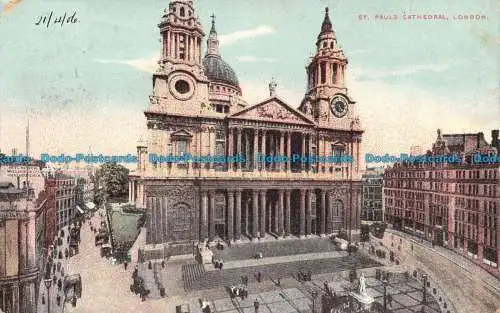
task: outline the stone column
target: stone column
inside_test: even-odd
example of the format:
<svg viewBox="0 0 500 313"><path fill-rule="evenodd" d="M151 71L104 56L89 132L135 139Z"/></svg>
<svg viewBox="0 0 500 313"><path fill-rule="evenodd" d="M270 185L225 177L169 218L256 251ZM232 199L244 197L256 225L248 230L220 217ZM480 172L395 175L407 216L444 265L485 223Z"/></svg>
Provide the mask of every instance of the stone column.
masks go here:
<svg viewBox="0 0 500 313"><path fill-rule="evenodd" d="M231 157L233 154L233 128L230 127L228 130L228 157ZM229 171L233 170L233 165L234 165L232 161L228 161L228 171Z"/></svg>
<svg viewBox="0 0 500 313"><path fill-rule="evenodd" d="M27 267L28 256L27 253L28 253L27 248L27 230L28 220L18 220L17 224L18 230L19 228L18 244L20 247L20 249L18 249L19 253L18 257L20 266L19 266L21 271L22 270Z"/></svg>
<svg viewBox="0 0 500 313"><path fill-rule="evenodd" d="M210 204L209 211L209 241L213 241L215 237L215 191L211 190L208 192Z"/></svg>
<svg viewBox="0 0 500 313"><path fill-rule="evenodd" d="M289 236L291 232L291 190L285 190L285 194L286 200L285 205L286 203L285 210L285 236Z"/></svg>
<svg viewBox="0 0 500 313"><path fill-rule="evenodd" d="M277 214L278 222L278 234L281 238L283 236L284 230L284 190L280 189L279 191L278 189L278 210Z"/></svg>
<svg viewBox="0 0 500 313"><path fill-rule="evenodd" d="M234 235L234 227L233 229L234 222L233 218L234 212L234 191L232 190L228 190L227 193L228 199L228 203L227 224L227 238L229 241L233 241Z"/></svg>
<svg viewBox="0 0 500 313"><path fill-rule="evenodd" d="M306 134L303 133L302 136L302 144L301 157L307 156L306 155L305 151L306 149ZM302 161L301 162L301 170L302 172L305 171L306 167L306 163Z"/></svg>
<svg viewBox="0 0 500 313"><path fill-rule="evenodd" d="M326 232L327 234L331 234L333 232L332 217L332 205L333 205L331 196L329 195L327 195L326 214Z"/></svg>
<svg viewBox="0 0 500 313"><path fill-rule="evenodd" d="M282 131L280 131L280 138L279 151L280 157L283 157L285 155L284 148L284 132ZM283 172L285 167L284 162L279 161L279 168L280 172Z"/></svg>
<svg viewBox="0 0 500 313"><path fill-rule="evenodd" d="M321 206L319 231L321 235L324 235L325 233L325 228L326 210L326 191L322 189L321 192Z"/></svg>
<svg viewBox="0 0 500 313"><path fill-rule="evenodd" d="M235 240L240 240L241 238L241 195L242 191L238 189L235 193L235 200L236 204L235 209L236 209L235 214Z"/></svg>
<svg viewBox="0 0 500 313"><path fill-rule="evenodd" d="M312 234L312 196L313 190L307 190L307 194L306 211L306 234L308 235Z"/></svg>
<svg viewBox="0 0 500 313"><path fill-rule="evenodd" d="M291 173L291 160L292 156L291 147L291 139L292 133L290 130L287 134L287 154L288 158L287 165L287 172Z"/></svg>
<svg viewBox="0 0 500 313"><path fill-rule="evenodd" d="M261 151L261 153L265 159L266 153L266 130L261 130L262 134ZM265 172L266 170L266 164L263 160L261 167L261 170Z"/></svg>
<svg viewBox="0 0 500 313"><path fill-rule="evenodd" d="M237 150L236 154L239 155L241 155L243 150L242 149L242 131L241 127L236 129L237 133ZM242 162L238 161L236 163L236 167L238 171L241 171L242 166Z"/></svg>
<svg viewBox="0 0 500 313"><path fill-rule="evenodd" d="M132 203L132 181L129 181L128 184L128 202L131 203Z"/></svg>
<svg viewBox="0 0 500 313"><path fill-rule="evenodd" d="M179 59L180 57L180 34L178 33L176 33L176 58Z"/></svg>
<svg viewBox="0 0 500 313"><path fill-rule="evenodd" d="M257 159L259 149L258 148L258 141L259 137L258 133L258 129L254 129L253 144L253 163L252 161L253 166L253 170L254 172L260 168L258 168L259 164L259 163Z"/></svg>
<svg viewBox="0 0 500 313"><path fill-rule="evenodd" d="M200 241L204 241L207 239L208 235L208 198L207 191L203 190L202 193L201 203L200 222Z"/></svg>
<svg viewBox="0 0 500 313"><path fill-rule="evenodd" d="M259 197L258 199L259 191L257 190L252 190L252 196L253 194L252 203L253 208L252 215L252 239L254 239L258 238L259 220L259 210L258 212L259 207L258 205Z"/></svg>
<svg viewBox="0 0 500 313"><path fill-rule="evenodd" d="M305 233L306 215L306 203L305 198L306 194L306 190L302 189L300 189L300 226L299 233L300 237L304 237Z"/></svg>
<svg viewBox="0 0 500 313"><path fill-rule="evenodd" d="M153 221L152 199L151 197L147 197L147 226L146 241L148 244L152 243L153 239L153 226L152 221Z"/></svg>
<svg viewBox="0 0 500 313"><path fill-rule="evenodd" d="M312 134L309 134L308 141L308 156L310 157L312 156L312 152L313 138ZM311 160L308 163L308 170L311 171L312 171L315 165L315 164L312 163Z"/></svg>
<svg viewBox="0 0 500 313"><path fill-rule="evenodd" d="M260 193L260 238L264 238L265 237L266 229L266 190L261 190Z"/></svg>

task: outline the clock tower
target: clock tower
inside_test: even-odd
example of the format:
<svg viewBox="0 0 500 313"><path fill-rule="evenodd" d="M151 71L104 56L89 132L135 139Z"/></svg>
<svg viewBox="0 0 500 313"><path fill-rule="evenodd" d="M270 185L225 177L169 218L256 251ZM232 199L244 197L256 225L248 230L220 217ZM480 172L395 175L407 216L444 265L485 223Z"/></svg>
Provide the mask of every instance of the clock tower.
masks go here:
<svg viewBox="0 0 500 313"><path fill-rule="evenodd" d="M313 118L317 122L319 127L349 130L353 128L359 128L359 119L355 110L355 102L349 97L345 83L346 72L348 61L342 49L338 46L337 39L330 20L328 8L325 8L325 16L316 43L316 52L306 69L308 78L306 94L299 108L299 110Z"/></svg>

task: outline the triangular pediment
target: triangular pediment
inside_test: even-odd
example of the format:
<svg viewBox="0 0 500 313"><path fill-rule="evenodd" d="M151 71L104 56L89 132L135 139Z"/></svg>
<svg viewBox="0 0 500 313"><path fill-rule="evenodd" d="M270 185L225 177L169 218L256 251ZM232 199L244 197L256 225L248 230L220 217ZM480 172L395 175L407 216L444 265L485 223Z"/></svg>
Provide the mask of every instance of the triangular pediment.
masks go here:
<svg viewBox="0 0 500 313"><path fill-rule="evenodd" d="M170 135L173 137L192 137L192 135L187 131L183 129L181 130L176 131Z"/></svg>
<svg viewBox="0 0 500 313"><path fill-rule="evenodd" d="M272 97L264 101L243 109L233 114L228 118L275 122L282 123L288 123L306 125L314 125L314 121L313 121L299 111L294 109L282 100L276 97Z"/></svg>

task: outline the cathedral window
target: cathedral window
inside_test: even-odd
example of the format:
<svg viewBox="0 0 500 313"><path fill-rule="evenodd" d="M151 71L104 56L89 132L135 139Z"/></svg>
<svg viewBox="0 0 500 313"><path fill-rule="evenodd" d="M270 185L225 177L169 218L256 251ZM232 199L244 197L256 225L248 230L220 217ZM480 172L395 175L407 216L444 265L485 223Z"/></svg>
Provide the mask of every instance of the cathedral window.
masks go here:
<svg viewBox="0 0 500 313"><path fill-rule="evenodd" d="M330 44L330 48L333 49L334 48L334 44L332 41Z"/></svg>
<svg viewBox="0 0 500 313"><path fill-rule="evenodd" d="M187 140L183 139L181 139L177 141L177 154L180 156L185 155L187 152Z"/></svg>
<svg viewBox="0 0 500 313"><path fill-rule="evenodd" d="M181 94L185 94L189 92L190 88L189 83L184 80L179 80L175 83L175 87L176 91L180 93Z"/></svg>
<svg viewBox="0 0 500 313"><path fill-rule="evenodd" d="M180 10L180 16L183 17L185 16L185 11L184 7L181 7Z"/></svg>

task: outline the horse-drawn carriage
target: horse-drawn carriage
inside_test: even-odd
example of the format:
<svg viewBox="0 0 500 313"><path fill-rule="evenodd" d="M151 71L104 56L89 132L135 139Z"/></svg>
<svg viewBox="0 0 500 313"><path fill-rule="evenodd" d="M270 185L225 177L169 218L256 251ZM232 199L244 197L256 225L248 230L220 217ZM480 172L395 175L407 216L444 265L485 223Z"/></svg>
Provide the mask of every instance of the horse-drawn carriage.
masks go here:
<svg viewBox="0 0 500 313"><path fill-rule="evenodd" d="M70 300L76 297L77 298L81 298L82 289L81 278L80 274L75 274L73 275L66 275L64 278L64 291L66 295L66 299Z"/></svg>

